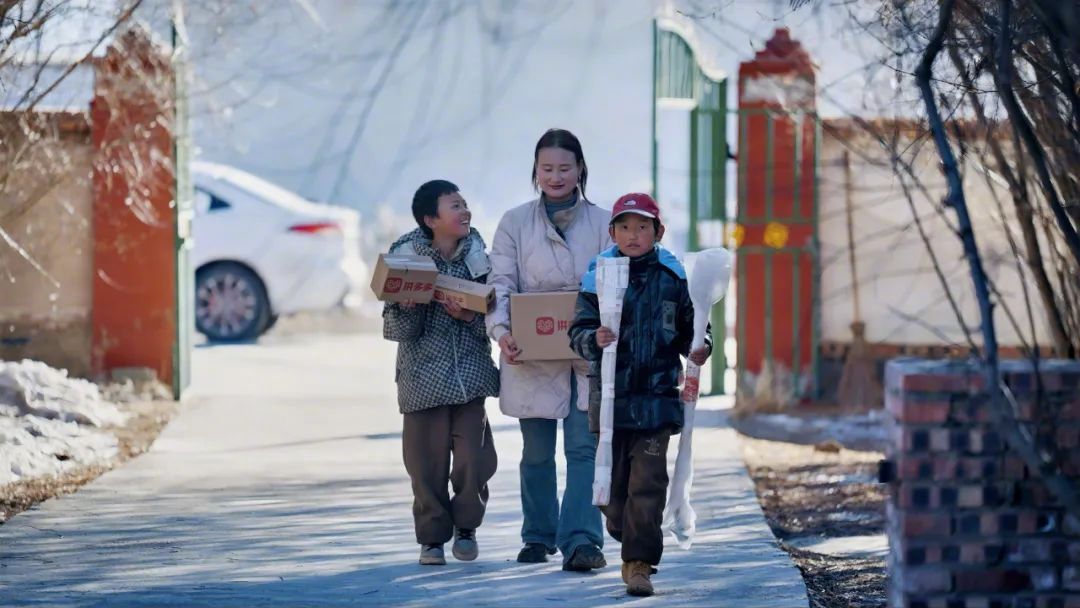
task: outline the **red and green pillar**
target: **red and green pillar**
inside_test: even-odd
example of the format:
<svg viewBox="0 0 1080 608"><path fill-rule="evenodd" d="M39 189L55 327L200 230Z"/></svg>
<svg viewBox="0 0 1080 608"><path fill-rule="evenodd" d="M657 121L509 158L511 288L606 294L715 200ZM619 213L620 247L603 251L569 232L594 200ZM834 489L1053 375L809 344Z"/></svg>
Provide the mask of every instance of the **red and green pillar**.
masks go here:
<svg viewBox="0 0 1080 608"><path fill-rule="evenodd" d="M816 115L814 67L806 50L782 27L753 59L739 65L738 214L731 234L737 246L736 262L738 370L741 383L748 373L760 374L767 360L792 371L799 398L813 398L817 392L818 291L816 167L820 140L819 122Z"/></svg>

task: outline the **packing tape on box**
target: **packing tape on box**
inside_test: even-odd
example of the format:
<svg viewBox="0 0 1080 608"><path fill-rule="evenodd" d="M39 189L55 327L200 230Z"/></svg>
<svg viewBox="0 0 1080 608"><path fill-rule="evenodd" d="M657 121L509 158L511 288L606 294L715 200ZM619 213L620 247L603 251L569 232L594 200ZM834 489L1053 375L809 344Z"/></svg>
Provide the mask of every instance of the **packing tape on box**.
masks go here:
<svg viewBox="0 0 1080 608"><path fill-rule="evenodd" d="M395 264L403 266L407 268L417 268L427 270L435 270L434 264L428 257L418 261L414 256L400 255L385 255L383 259L387 264Z"/></svg>

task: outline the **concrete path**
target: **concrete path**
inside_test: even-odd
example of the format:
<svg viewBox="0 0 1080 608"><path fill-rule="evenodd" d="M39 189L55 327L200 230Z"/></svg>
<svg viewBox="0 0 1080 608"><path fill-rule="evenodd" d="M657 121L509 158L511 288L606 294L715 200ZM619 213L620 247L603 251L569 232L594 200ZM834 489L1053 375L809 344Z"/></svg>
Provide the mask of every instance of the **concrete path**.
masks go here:
<svg viewBox="0 0 1080 608"><path fill-rule="evenodd" d="M697 470L693 503L698 514L698 540L689 552L669 542L659 574L654 577L659 595L645 599L627 598L618 574L618 544L609 539L605 552L612 566L594 575L562 573L557 560L545 565L521 565L513 561L520 544L517 464L522 442L515 421L499 414L494 400L488 402L500 458L499 474L493 479L488 517L478 534L482 557L472 564L452 561L443 568L417 566L410 511L411 496L400 453L401 418L393 404L393 347L372 334L330 336L299 335L264 339L260 344L197 349L194 362L196 397L186 405L147 454L67 497L51 500L0 527L0 605L154 606L369 605L519 606L552 605L808 606L801 576L777 545L761 514L723 409L701 412L695 437Z"/></svg>

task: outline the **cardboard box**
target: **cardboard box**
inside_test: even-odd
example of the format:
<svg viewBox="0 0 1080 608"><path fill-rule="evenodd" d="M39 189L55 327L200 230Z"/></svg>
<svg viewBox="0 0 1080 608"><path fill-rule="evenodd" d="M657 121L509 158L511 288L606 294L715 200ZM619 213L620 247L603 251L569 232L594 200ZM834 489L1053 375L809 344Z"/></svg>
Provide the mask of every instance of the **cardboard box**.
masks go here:
<svg viewBox="0 0 1080 608"><path fill-rule="evenodd" d="M371 282L371 288L378 299L387 302L399 302L411 299L417 303L429 303L434 295L434 284L438 275L438 270L433 260L425 256L394 254L380 254Z"/></svg>
<svg viewBox="0 0 1080 608"><path fill-rule="evenodd" d="M545 292L543 293L511 294L511 332L521 351L518 360L524 361L580 359L569 347L568 331L573 319L578 292Z"/></svg>
<svg viewBox="0 0 1080 608"><path fill-rule="evenodd" d="M437 302L454 301L464 309L485 314L489 311L495 300L495 294L494 287L468 280L441 274L436 279L433 299Z"/></svg>

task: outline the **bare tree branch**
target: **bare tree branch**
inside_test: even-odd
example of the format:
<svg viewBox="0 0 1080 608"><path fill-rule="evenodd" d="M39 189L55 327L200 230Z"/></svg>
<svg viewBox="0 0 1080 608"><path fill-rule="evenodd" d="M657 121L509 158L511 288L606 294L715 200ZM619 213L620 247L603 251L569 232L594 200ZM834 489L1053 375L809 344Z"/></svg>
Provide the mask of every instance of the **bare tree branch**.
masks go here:
<svg viewBox="0 0 1080 608"><path fill-rule="evenodd" d="M1035 231L1032 206L1026 188L1013 171L992 129L981 100L971 84L971 78L966 69L958 48L954 45L949 47L949 55L968 91L968 98L977 120L986 128L985 142L994 158L998 172L1003 176L1009 188L1025 247L1025 262L1034 279L1049 321L1055 345L1059 353L1070 358L1076 354L1069 338L1043 262L1041 247ZM1017 245L1006 228L1014 255L1019 255ZM998 202L994 187L988 183L989 189ZM1036 333L1032 322L1032 339L1035 340ZM1021 280L1026 294L1027 289L1026 282Z"/></svg>
<svg viewBox="0 0 1080 608"><path fill-rule="evenodd" d="M1080 237L1065 210L1049 171L1046 155L1035 134L1027 116L1020 107L1013 86L1013 66L1011 58L1011 32L1009 28L1011 5L1007 0L1003 0L1001 7L1002 12L999 18L999 34L997 48L997 68L993 72L999 94L1011 122L1016 129L1030 156L1044 196L1072 255L1076 263L1080 264Z"/></svg>
<svg viewBox="0 0 1080 608"><path fill-rule="evenodd" d="M989 394L991 415L1008 439L1010 444L1021 456L1030 468L1040 473L1046 486L1069 509L1075 512L1080 508L1080 497L1058 467L1040 454L1028 429L1019 423L1015 402L1006 408L1000 375L997 338L993 320L993 304L969 214L957 163L947 136L945 125L941 117L930 78L935 60L941 51L952 20L956 0L942 0L938 15L938 20L916 72L916 81L927 110L929 125L939 152L948 187L946 202L958 216L959 232L969 264L980 311L983 340L983 375L985 387ZM1009 25L1010 0L1001 0L999 53L1011 46Z"/></svg>

